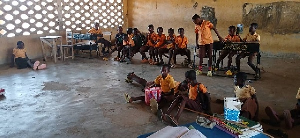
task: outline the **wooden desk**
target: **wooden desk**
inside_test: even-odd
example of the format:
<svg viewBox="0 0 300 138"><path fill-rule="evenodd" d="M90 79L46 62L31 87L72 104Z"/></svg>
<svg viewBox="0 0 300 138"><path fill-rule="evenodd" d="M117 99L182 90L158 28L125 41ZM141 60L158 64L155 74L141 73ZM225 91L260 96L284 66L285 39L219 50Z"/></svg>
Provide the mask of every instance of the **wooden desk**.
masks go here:
<svg viewBox="0 0 300 138"><path fill-rule="evenodd" d="M44 37L40 37L41 44L42 46L42 50L45 61L47 61L47 57L45 49L45 44L51 47L52 47L52 54L54 59L54 63L58 62L57 61L57 44L56 44L59 39L60 43L60 57L58 58L62 58L63 51L62 46L62 36L46 36Z"/></svg>

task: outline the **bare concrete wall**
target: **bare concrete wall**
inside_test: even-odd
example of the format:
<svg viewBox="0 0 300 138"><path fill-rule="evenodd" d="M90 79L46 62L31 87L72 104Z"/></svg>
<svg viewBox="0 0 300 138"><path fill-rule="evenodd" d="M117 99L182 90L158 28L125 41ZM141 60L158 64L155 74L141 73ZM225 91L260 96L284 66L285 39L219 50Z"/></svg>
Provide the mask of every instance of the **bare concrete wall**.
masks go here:
<svg viewBox="0 0 300 138"><path fill-rule="evenodd" d="M253 0L249 1L245 0L228 0L224 1L218 0L152 0L128 0L128 23L129 27L137 27L143 31L147 31L147 25L152 24L156 27L161 26L165 29L165 33L167 33L167 29L171 27L176 29L180 27L184 27L186 31L186 36L188 37L190 44L195 44L194 25L191 18L195 13L199 14L203 6L206 6L215 8L215 13L217 21L217 28L223 37L227 34L227 30L230 25L235 25L242 23L243 15L243 5L250 2L253 4L263 4L275 2L278 2L278 0L266 0L262 1L258 0ZM300 34L288 34L284 35L280 34L272 34L267 31L261 30L256 31L261 35L261 50L265 53L272 55L289 56L300 56ZM244 26L244 33L240 35L243 37L247 34L248 26ZM213 35L214 39L217 39L216 35ZM293 28L293 26L286 26L289 28ZM292 0L298 2L300 1L300 0ZM293 19L289 19L292 21Z"/></svg>

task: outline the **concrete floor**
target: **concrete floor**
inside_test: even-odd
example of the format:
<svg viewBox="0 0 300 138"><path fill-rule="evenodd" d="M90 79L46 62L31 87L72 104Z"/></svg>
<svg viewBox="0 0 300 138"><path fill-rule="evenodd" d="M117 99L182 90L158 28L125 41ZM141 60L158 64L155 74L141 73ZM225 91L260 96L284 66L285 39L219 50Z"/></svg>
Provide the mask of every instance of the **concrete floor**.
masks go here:
<svg viewBox="0 0 300 138"><path fill-rule="evenodd" d="M78 58L55 64L49 62L47 70L33 71L29 69L19 70L5 66L0 67L0 87L6 89L5 97L0 97L0 137L61 137L71 137L75 138L90 137L125 137L132 138L144 133L155 131L166 126L158 120L156 116L151 113L149 107L142 103L138 103L126 104L123 95L126 92L133 96L143 95L140 86L133 84L127 84L124 80L128 72L133 72L150 81L154 79L159 73L159 67L146 64L140 64L138 55L134 58L135 64L128 64L111 61L103 61L99 59ZM254 81L250 84L256 88L260 107L260 119L265 118L264 108L268 105L274 107L280 114L285 108L289 109L294 107L296 101L295 96L297 91L300 86L300 59L294 59L262 58L262 64L265 72L262 72L262 79L258 81ZM233 79L224 77L214 77L198 76L197 80L207 86L213 100L227 96L233 96ZM195 121L196 114L185 111L179 121L180 125ZM184 80L184 72L188 70L187 68L171 69L171 73L178 82ZM299 126L289 130L284 129L283 122L280 128L288 133L290 137L296 137L300 135ZM213 112L222 113L223 106L213 103ZM243 60L242 70L249 71L249 67L246 66L246 60ZM264 129L273 128L278 129L278 128L263 124Z"/></svg>

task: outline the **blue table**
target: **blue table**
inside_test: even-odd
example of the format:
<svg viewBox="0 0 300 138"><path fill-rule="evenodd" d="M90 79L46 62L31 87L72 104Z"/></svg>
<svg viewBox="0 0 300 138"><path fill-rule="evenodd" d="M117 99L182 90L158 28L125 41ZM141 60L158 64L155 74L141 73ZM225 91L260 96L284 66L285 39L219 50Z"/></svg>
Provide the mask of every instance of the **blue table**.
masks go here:
<svg viewBox="0 0 300 138"><path fill-rule="evenodd" d="M216 127L212 128L214 129L205 128L199 125L195 122L194 122L192 123L191 123L183 125L184 126L189 127L191 125L196 129L198 130L208 138L214 138L218 137L227 138L232 138L234 137L221 130ZM151 132L153 133L149 133L138 136L138 138L145 138L149 136L155 132ZM269 138L269 137L263 134L258 134L260 135L257 135L253 138Z"/></svg>

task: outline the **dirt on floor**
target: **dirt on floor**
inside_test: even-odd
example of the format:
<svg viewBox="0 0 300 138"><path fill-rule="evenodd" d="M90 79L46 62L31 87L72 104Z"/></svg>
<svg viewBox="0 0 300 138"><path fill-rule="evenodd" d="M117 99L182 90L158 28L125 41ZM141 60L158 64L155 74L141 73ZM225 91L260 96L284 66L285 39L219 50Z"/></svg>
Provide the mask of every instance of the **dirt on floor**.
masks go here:
<svg viewBox="0 0 300 138"><path fill-rule="evenodd" d="M156 131L166 126L155 115L151 113L150 108L143 103L125 103L124 97L124 93L128 93L132 96L138 96L143 95L142 87L134 83L130 85L124 81L128 72L133 72L149 81L154 80L156 76L160 74L160 67L154 65L144 64L140 64L140 55L136 55L133 64L120 63L112 60L104 61L100 58L89 59L87 58L77 58L63 62L60 61L56 64L49 62L47 70L42 70L34 71L30 69L24 69L20 70L6 66L0 67L0 87L6 89L6 94L0 98L0 137L52 137L71 137L75 138L90 137L124 137L133 138L145 133ZM262 58L262 78L257 81L247 82L256 89L260 108L260 119L265 118L264 107L271 106L280 114L286 109L290 109L294 108L296 101L295 96L300 86L300 59ZM207 86L212 98L212 110L216 113L223 113L223 106L214 102L217 98L229 97L233 97L233 78L227 77L209 77L203 75L197 76L197 80ZM299 125L290 130L284 129L284 123L282 122L281 127L274 127L262 123L264 130L271 129L281 129L286 132L291 137L296 137L300 136ZM175 80L180 81L184 80L184 74L189 68L179 67L171 70L171 75L173 75ZM197 114L185 111L179 121L180 125L195 121ZM248 72L252 72L246 63L246 59L243 59L241 70ZM179 57L178 63L183 62L183 57Z"/></svg>

